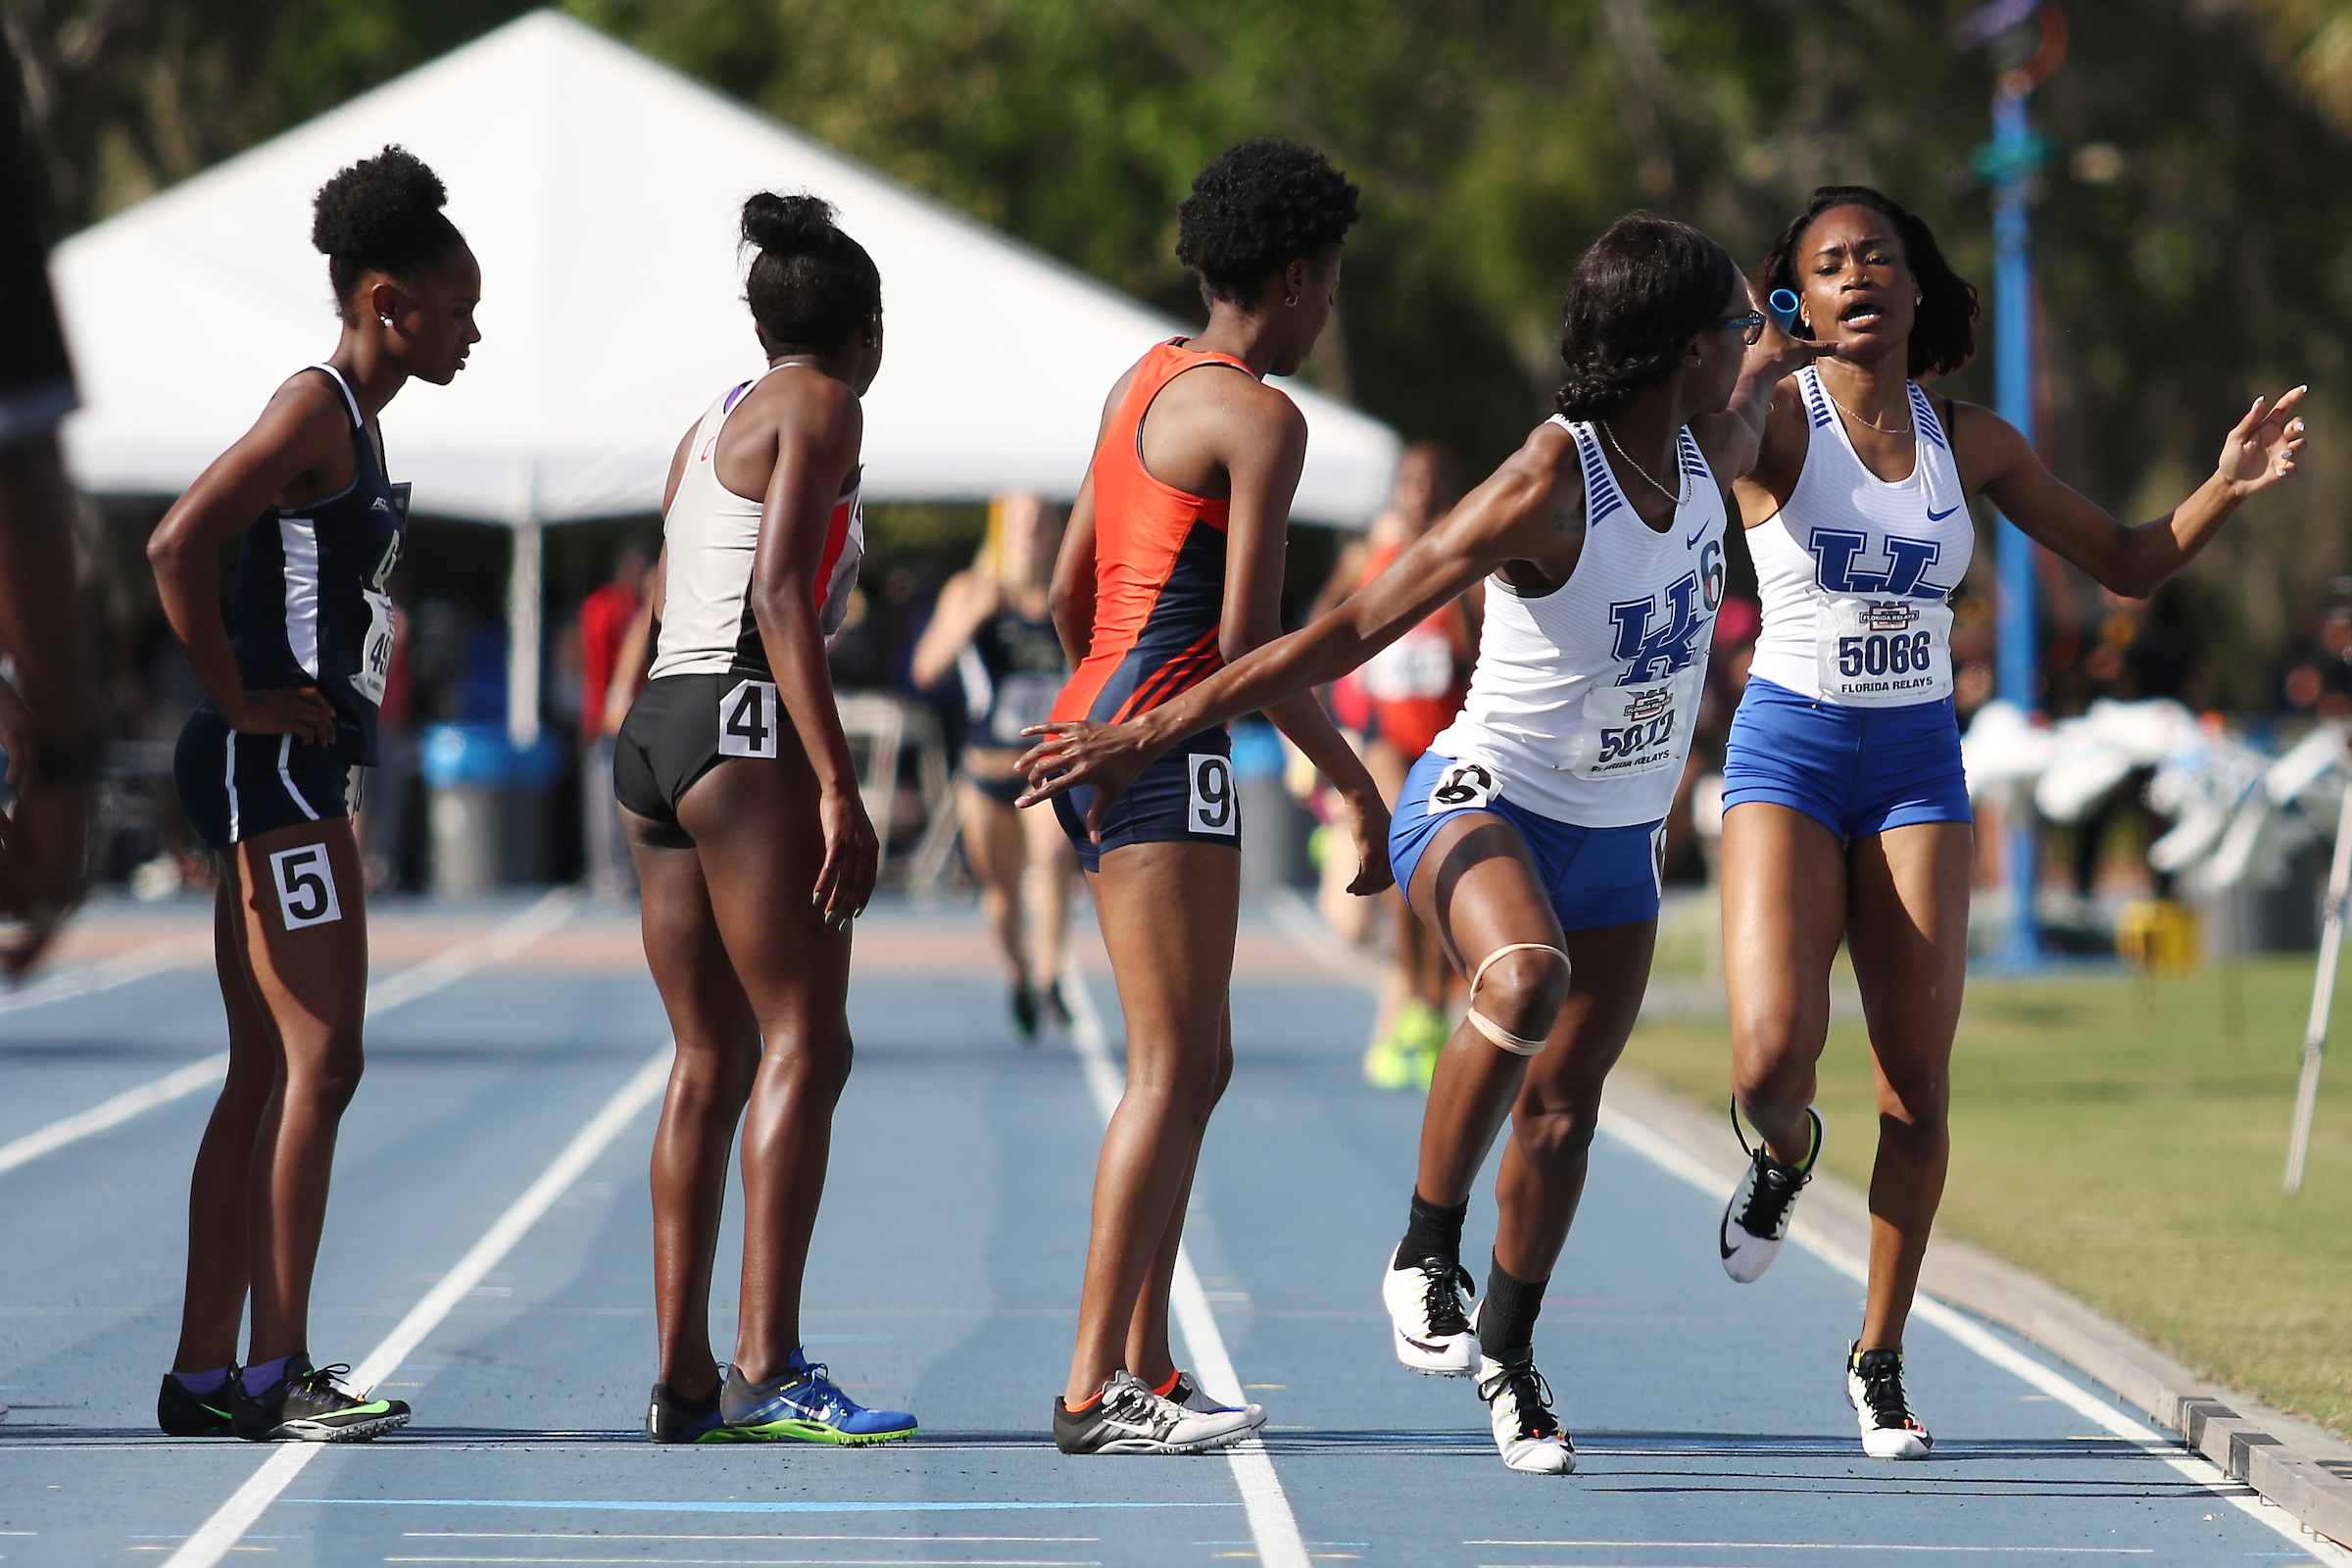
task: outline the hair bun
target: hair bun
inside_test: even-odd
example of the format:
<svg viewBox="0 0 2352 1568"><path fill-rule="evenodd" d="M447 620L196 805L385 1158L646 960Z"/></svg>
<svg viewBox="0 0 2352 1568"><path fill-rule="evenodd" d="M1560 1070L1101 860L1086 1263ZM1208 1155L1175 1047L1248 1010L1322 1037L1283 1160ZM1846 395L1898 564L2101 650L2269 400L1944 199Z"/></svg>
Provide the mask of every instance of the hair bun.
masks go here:
<svg viewBox="0 0 2352 1568"><path fill-rule="evenodd" d="M446 189L440 178L420 160L401 146L387 144L379 154L341 171L321 187L316 201L312 239L316 249L331 257L369 257L395 250L430 224L446 203Z"/></svg>
<svg viewBox="0 0 2352 1568"><path fill-rule="evenodd" d="M832 205L818 196L803 193L759 192L747 199L741 214L742 238L762 250L781 256L808 254L822 249L828 237L836 231L836 214Z"/></svg>

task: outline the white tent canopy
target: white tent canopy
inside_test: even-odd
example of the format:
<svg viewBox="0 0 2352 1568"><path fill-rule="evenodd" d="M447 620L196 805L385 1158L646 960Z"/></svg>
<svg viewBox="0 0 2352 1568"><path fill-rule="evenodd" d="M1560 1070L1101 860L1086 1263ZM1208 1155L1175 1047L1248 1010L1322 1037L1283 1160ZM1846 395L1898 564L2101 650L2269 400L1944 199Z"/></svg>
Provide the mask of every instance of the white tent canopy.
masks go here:
<svg viewBox="0 0 2352 1568"><path fill-rule="evenodd" d="M324 263L308 245L312 195L335 170L395 141L434 167L483 269L482 344L452 388L412 387L386 412L387 448L420 514L503 522L518 529L514 606L517 700L535 708L539 524L654 512L676 439L718 391L761 364L744 303L735 225L742 198L760 188L820 193L874 257L883 276L889 348L866 407L865 494L873 500L968 500L1022 489L1067 500L1083 475L1105 390L1148 344L1184 326L566 19L540 11L80 233L58 247L52 265L86 406L65 428L70 466L91 493L176 493L242 432L285 374L331 350L336 334ZM1294 385L1311 432L1295 513L1302 519L1356 526L1381 506L1399 443L1386 425ZM518 739L536 719L514 713Z"/></svg>

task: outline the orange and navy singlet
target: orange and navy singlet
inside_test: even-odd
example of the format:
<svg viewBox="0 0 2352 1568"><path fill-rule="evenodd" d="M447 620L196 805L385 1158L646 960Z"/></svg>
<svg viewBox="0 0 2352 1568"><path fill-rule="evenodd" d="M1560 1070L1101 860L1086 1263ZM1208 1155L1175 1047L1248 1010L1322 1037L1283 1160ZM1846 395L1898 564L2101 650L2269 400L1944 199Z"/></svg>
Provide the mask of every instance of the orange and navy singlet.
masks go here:
<svg viewBox="0 0 2352 1568"><path fill-rule="evenodd" d="M1204 365L1223 365L1255 376L1246 364L1230 356L1190 349L1177 339L1154 346L1140 362L1126 395L1105 428L1091 465L1096 523L1096 604L1090 651L1056 700L1051 717L1118 723L1168 702L1220 669L1219 635L1225 589L1229 501L1193 496L1155 479L1143 465L1141 422L1155 398L1177 375Z"/></svg>
<svg viewBox="0 0 2352 1568"><path fill-rule="evenodd" d="M1466 621L1458 599L1432 612L1403 636L1379 652L1356 672L1371 710L1375 735L1410 759L1417 759L1459 712L1468 686L1459 673L1469 652ZM1393 541L1373 548L1358 585L1359 592L1386 570L1405 547Z"/></svg>

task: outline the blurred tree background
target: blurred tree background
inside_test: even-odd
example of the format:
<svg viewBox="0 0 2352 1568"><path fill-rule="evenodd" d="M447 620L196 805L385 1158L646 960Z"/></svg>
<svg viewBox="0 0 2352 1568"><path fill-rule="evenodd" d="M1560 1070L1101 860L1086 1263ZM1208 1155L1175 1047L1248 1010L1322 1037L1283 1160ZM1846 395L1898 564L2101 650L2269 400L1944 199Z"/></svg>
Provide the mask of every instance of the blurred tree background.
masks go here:
<svg viewBox="0 0 2352 1568"><path fill-rule="evenodd" d="M1413 437L1441 437L1483 472L1541 416L1553 375L1558 291L1581 247L1620 212L1644 206L1700 223L1750 265L1817 182L1879 184L1928 217L1964 274L1988 277L1988 209L1970 152L1986 138L1992 63L1955 40L1967 5L1882 0L567 0L581 19L1173 313L1195 318L1199 304L1172 255L1175 206L1199 166L1236 138L1275 133L1317 144L1364 187L1365 222L1349 243L1342 321L1308 373ZM2112 509L2143 517L2170 505L2203 474L2250 397L2310 380L2315 440L2301 483L2260 504L2156 607L2121 607L2053 563L2047 618L2053 704L2172 691L2197 704L2269 710L2291 664L2321 659L2328 691L2352 687L2326 634L2334 577L2352 570L2340 376L2352 323L2352 5L2340 0L2068 0L2072 52L2034 104L2052 152L2036 216L2048 417L2037 433L2060 474ZM505 0L6 0L66 229L86 223L527 10ZM1954 396L1989 400L1983 364L1952 380Z"/></svg>

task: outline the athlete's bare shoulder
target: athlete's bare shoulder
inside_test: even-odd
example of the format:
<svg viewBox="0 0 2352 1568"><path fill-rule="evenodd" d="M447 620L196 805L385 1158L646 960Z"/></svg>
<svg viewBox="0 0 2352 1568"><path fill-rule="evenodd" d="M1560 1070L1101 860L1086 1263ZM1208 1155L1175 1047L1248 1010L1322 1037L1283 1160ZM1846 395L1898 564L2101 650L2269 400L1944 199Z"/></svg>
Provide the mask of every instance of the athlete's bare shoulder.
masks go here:
<svg viewBox="0 0 2352 1568"><path fill-rule="evenodd" d="M2030 445L2016 427L1992 410L1979 405L1938 396L1931 391L1930 402L1946 426L1953 457L1965 493L1973 498L2012 468L2021 457L2030 455Z"/></svg>
<svg viewBox="0 0 2352 1568"><path fill-rule="evenodd" d="M1518 592L1544 594L1564 581L1581 556L1587 525L1582 468L1574 436L1559 424L1545 420L1440 526L1470 529L1466 542L1476 554L1497 561L1504 576Z"/></svg>
<svg viewBox="0 0 2352 1568"><path fill-rule="evenodd" d="M1798 379L1793 373L1778 382L1766 417L1754 465L1749 472L1735 479L1732 488L1743 527L1752 528L1776 516L1792 493L1803 471L1810 439L1810 427Z"/></svg>

